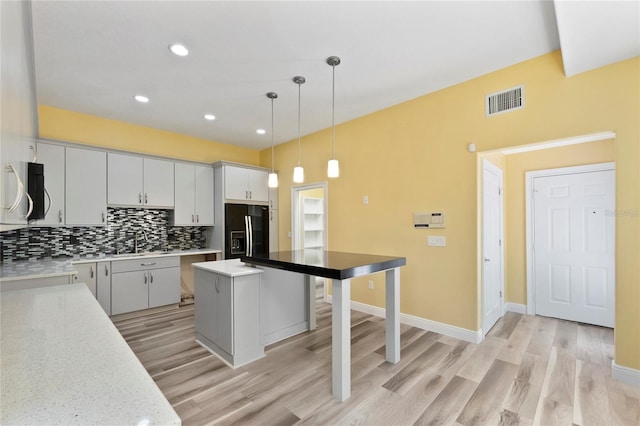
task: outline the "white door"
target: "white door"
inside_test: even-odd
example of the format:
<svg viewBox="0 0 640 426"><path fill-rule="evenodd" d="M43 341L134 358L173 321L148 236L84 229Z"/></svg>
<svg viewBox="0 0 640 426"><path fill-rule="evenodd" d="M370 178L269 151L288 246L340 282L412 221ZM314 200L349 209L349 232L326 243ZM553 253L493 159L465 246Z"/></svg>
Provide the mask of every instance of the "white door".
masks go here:
<svg viewBox="0 0 640 426"><path fill-rule="evenodd" d="M482 255L483 308L483 331L485 335L502 315L503 311L503 268L502 231L503 227L502 212L503 208L502 197L502 187L503 175L501 170L484 159L483 164L483 191L482 195L483 229L482 244L483 248Z"/></svg>
<svg viewBox="0 0 640 426"><path fill-rule="evenodd" d="M533 272L535 295L535 310L537 314L609 327L614 326L615 262L615 218L612 213L615 208L615 170L604 170L533 178Z"/></svg>

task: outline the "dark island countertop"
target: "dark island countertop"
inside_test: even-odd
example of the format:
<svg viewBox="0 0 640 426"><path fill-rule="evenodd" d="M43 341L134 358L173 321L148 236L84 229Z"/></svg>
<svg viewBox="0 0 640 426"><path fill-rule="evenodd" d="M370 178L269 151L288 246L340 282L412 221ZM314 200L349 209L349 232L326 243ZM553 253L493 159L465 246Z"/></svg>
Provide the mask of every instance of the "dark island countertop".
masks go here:
<svg viewBox="0 0 640 426"><path fill-rule="evenodd" d="M297 250L295 251L286 251L272 252L264 256L242 256L241 261L246 263L290 271L315 276L339 280L344 280L406 265L406 257L400 257L330 251L308 250Z"/></svg>

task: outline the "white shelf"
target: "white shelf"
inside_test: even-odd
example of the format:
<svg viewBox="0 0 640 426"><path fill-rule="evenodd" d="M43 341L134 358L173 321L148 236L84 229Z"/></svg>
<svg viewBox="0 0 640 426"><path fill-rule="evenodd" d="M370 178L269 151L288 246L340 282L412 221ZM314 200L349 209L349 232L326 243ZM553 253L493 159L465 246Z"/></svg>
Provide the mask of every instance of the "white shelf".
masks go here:
<svg viewBox="0 0 640 426"><path fill-rule="evenodd" d="M306 249L324 249L325 240L324 237L325 226L324 215L324 200L321 198L305 197L302 201L302 208L304 224L304 238L303 247Z"/></svg>

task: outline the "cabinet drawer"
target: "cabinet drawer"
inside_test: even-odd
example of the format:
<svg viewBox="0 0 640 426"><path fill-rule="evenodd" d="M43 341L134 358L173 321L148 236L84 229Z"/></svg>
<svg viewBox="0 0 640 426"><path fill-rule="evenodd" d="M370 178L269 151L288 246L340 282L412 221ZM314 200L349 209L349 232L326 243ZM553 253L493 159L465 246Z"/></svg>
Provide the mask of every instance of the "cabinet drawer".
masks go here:
<svg viewBox="0 0 640 426"><path fill-rule="evenodd" d="M143 257L136 259L116 261L112 261L112 273L116 273L151 269L175 267L179 267L180 263L179 256L164 256L160 257Z"/></svg>

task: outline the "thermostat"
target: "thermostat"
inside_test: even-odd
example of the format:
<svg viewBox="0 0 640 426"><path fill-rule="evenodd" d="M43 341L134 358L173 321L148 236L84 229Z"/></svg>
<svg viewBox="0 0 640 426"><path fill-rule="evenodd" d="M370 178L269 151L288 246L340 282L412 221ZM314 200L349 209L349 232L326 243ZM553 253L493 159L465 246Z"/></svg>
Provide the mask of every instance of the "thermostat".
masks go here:
<svg viewBox="0 0 640 426"><path fill-rule="evenodd" d="M414 213L414 228L445 228L445 216L443 212L428 212L426 213Z"/></svg>

